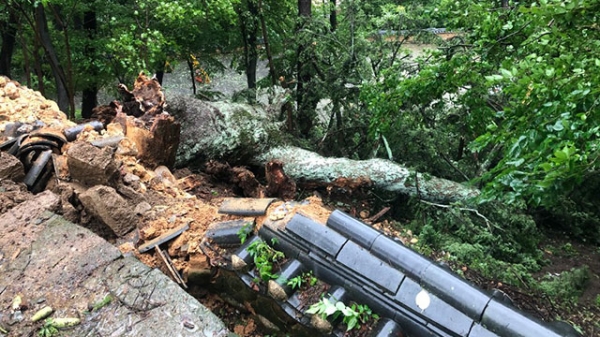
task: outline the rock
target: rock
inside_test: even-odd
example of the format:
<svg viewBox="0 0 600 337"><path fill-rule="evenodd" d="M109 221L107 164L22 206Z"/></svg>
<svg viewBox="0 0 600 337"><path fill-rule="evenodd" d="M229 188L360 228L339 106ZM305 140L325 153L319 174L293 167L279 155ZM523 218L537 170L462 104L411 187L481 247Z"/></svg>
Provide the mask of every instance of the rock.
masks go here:
<svg viewBox="0 0 600 337"><path fill-rule="evenodd" d="M71 145L67 151L68 163L69 172L72 178L79 181L85 185L89 186L102 185L108 185L115 186L118 176L118 169L117 165L113 159L113 150L109 148L97 148L86 142L79 142Z"/></svg>
<svg viewBox="0 0 600 337"><path fill-rule="evenodd" d="M22 183L17 183L11 180L4 179L0 179L0 214L4 213L9 210L21 203L31 198L32 196L27 190L26 184Z"/></svg>
<svg viewBox="0 0 600 337"><path fill-rule="evenodd" d="M92 187L85 192L79 195L79 199L89 213L112 229L117 236L122 236L132 230L136 227L137 221L134 211L126 200L118 194L114 188L100 185Z"/></svg>
<svg viewBox="0 0 600 337"><path fill-rule="evenodd" d="M141 202L146 201L146 198L141 189L142 184L138 184L138 188L140 191L138 192L137 190L130 186L128 186L122 183L118 183L117 185L117 189L118 193L131 201L133 202L131 203L137 204Z"/></svg>
<svg viewBox="0 0 600 337"><path fill-rule="evenodd" d="M142 215L151 209L153 207L147 202L142 202L138 204L137 204L134 211L137 215Z"/></svg>
<svg viewBox="0 0 600 337"><path fill-rule="evenodd" d="M39 91L35 91L20 85L18 81L13 81L4 76L0 76L0 112L0 133L5 131L8 125L15 122L23 123L32 125L39 124L44 125L57 130L61 130L65 127L75 126L74 122L68 120L67 116L59 109L56 103L43 97Z"/></svg>
<svg viewBox="0 0 600 337"><path fill-rule="evenodd" d="M123 182L127 185L131 186L134 188L135 188L139 187L140 179L139 177L131 173L128 173L123 176Z"/></svg>
<svg viewBox="0 0 600 337"><path fill-rule="evenodd" d="M58 197L47 191L22 204L32 209L31 219L42 217L42 222L34 226L29 225L27 219L10 219L10 230L0 235L0 247L6 258L0 264L0 306L5 311L0 311L0 321L13 319L8 336L37 336L40 327L8 312L15 294L20 293L31 299L28 310L22 313L25 318L46 305L57 309L55 316L69 316L74 317L88 309L88 304L100 303L103 299L110 298L109 302L87 313L80 324L60 333L66 336L141 336L148 337L173 336L226 337L229 332L222 322L206 308L158 270L150 268L131 256L123 257L119 250L87 229L69 222L59 216L38 212L47 207L50 198L58 202ZM0 228L5 228L3 222L6 215L0 216ZM36 204L44 204L43 208L37 209ZM7 324L1 324L5 329L9 328Z"/></svg>
<svg viewBox="0 0 600 337"><path fill-rule="evenodd" d="M25 176L23 164L15 157L11 155L6 153L0 152L0 180L7 179L12 180L16 182L21 182Z"/></svg>
<svg viewBox="0 0 600 337"><path fill-rule="evenodd" d="M268 145L276 144L281 141L281 128L283 124L277 121L278 112L270 111L252 105L226 102L208 102L188 97L174 95L167 97L167 111L181 123L181 143L178 151L177 166L184 166L197 160L221 158L228 158L228 162L234 165L246 162L257 154L262 152Z"/></svg>
<svg viewBox="0 0 600 337"><path fill-rule="evenodd" d="M47 211L54 212L60 207L60 200L59 196L50 191L45 191L34 196L27 200L20 203L0 216L0 227L2 230L2 234L0 238L8 236L7 233L12 232L22 227L28 227L27 235L33 235L37 232L37 227L32 225L36 219L43 218L42 214ZM3 254L11 254L10 247L5 247L1 245Z"/></svg>
<svg viewBox="0 0 600 337"><path fill-rule="evenodd" d="M14 100L20 97L19 92L15 83L16 82L9 82L4 86L5 93L9 98Z"/></svg>

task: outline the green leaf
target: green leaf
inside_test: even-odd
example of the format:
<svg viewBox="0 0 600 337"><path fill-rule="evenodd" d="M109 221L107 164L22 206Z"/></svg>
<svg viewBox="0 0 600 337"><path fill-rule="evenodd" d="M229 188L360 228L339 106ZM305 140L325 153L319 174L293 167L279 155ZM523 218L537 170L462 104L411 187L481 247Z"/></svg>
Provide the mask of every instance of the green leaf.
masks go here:
<svg viewBox="0 0 600 337"><path fill-rule="evenodd" d="M513 78L513 74L509 70L502 68L499 69L499 70L503 77L509 79Z"/></svg>
<svg viewBox="0 0 600 337"><path fill-rule="evenodd" d="M328 316L332 315L333 314L337 311L338 311L337 307L327 299L323 299L322 301L325 306L324 311L325 315Z"/></svg>
<svg viewBox="0 0 600 337"><path fill-rule="evenodd" d="M346 321L347 327L347 331L349 331L355 328L358 324L358 319L356 316L352 316Z"/></svg>
<svg viewBox="0 0 600 337"><path fill-rule="evenodd" d="M555 158L559 160L560 162L564 162L564 161L568 160L568 154L562 150L556 150L554 153Z"/></svg>
<svg viewBox="0 0 600 337"><path fill-rule="evenodd" d="M560 131L564 130L564 127L561 120L559 120L552 126L554 127L552 127L554 131Z"/></svg>

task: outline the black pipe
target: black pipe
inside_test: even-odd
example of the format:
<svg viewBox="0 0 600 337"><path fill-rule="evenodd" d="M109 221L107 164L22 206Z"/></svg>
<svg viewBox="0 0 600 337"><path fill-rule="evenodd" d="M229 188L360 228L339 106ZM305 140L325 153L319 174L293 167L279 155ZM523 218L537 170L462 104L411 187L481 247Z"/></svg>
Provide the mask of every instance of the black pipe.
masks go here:
<svg viewBox="0 0 600 337"><path fill-rule="evenodd" d="M24 179L24 182L30 191L34 186L36 181L42 172L46 165L50 160L52 156L52 150L49 149L42 152L32 164L32 166L27 173Z"/></svg>
<svg viewBox="0 0 600 337"><path fill-rule="evenodd" d="M64 130L63 132L68 141L74 141L81 132L87 127L92 127L95 131L99 132L104 129L102 122L98 121L91 121L91 122L80 124Z"/></svg>

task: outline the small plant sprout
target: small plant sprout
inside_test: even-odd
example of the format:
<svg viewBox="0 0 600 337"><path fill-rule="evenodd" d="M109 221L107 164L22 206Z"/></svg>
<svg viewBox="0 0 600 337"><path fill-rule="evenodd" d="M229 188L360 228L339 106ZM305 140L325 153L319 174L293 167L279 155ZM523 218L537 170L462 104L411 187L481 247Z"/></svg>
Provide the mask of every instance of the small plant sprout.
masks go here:
<svg viewBox="0 0 600 337"><path fill-rule="evenodd" d="M58 330L54 325L54 321L50 318L49 318L45 320L44 324L40 329L38 332L38 336L43 337L50 337L54 336L58 334Z"/></svg>
<svg viewBox="0 0 600 337"><path fill-rule="evenodd" d="M314 286L318 280L313 274L311 270L308 272L302 273L302 275L299 275L287 281L287 285L291 287L293 289L299 289L303 286L308 284L310 286Z"/></svg>
<svg viewBox="0 0 600 337"><path fill-rule="evenodd" d="M362 305L354 303L350 306L346 306L343 302L339 301L333 302L326 298L322 298L320 301L312 305L305 313L320 315L323 319L331 316L333 320L342 315L343 317L343 322L347 327L347 331L352 330L367 322L371 319L376 320L380 317L376 314L373 314L372 310L366 305Z"/></svg>
<svg viewBox="0 0 600 337"><path fill-rule="evenodd" d="M281 252L274 249L267 244L263 241L255 241L248 247L248 251L253 258L256 268L259 273L259 278L266 282L272 279L278 278L278 275L273 273L273 267L274 263L278 263L285 258L285 255Z"/></svg>
<svg viewBox="0 0 600 337"><path fill-rule="evenodd" d="M240 240L240 243L243 244L245 243L248 237L253 230L253 224L250 222L246 222L242 227L237 233L238 236Z"/></svg>

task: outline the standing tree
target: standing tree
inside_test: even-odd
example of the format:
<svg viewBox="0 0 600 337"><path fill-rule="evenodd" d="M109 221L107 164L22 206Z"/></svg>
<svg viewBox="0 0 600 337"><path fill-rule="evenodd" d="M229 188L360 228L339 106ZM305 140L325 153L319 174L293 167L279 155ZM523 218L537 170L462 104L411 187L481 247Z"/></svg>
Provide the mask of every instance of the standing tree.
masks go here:
<svg viewBox="0 0 600 337"><path fill-rule="evenodd" d="M2 46L0 49L0 75L11 76L11 64L16 41L16 37L18 26L18 16L17 14L10 4L3 4L3 16L0 16L0 29L2 42Z"/></svg>
<svg viewBox="0 0 600 337"><path fill-rule="evenodd" d="M240 28L244 51L244 55L243 62L247 79L248 93L248 99L251 103L255 102L256 96L256 70L258 59L257 45L259 24L259 10L258 5L255 0L242 0L236 8Z"/></svg>
<svg viewBox="0 0 600 337"><path fill-rule="evenodd" d="M310 81L311 83L313 70L311 61L313 60L313 38L308 34L303 34L303 31L308 25L312 15L312 4L311 0L298 0L298 6L299 22L297 30L300 40L297 49L297 105L298 113L297 117L298 133L302 136L308 138L310 132L313 126L314 119L316 115L315 109L318 102L318 97L311 88Z"/></svg>
<svg viewBox="0 0 600 337"><path fill-rule="evenodd" d="M99 73L98 65L93 60L97 59L95 43L94 43L97 33L97 18L95 9L91 9L83 12L83 24L82 26L85 32L87 38L83 52L88 61L89 67L87 72L91 78L96 78ZM82 118L88 118L92 115L92 110L97 104L98 83L95 81L88 81L87 85L83 87L82 96Z"/></svg>

